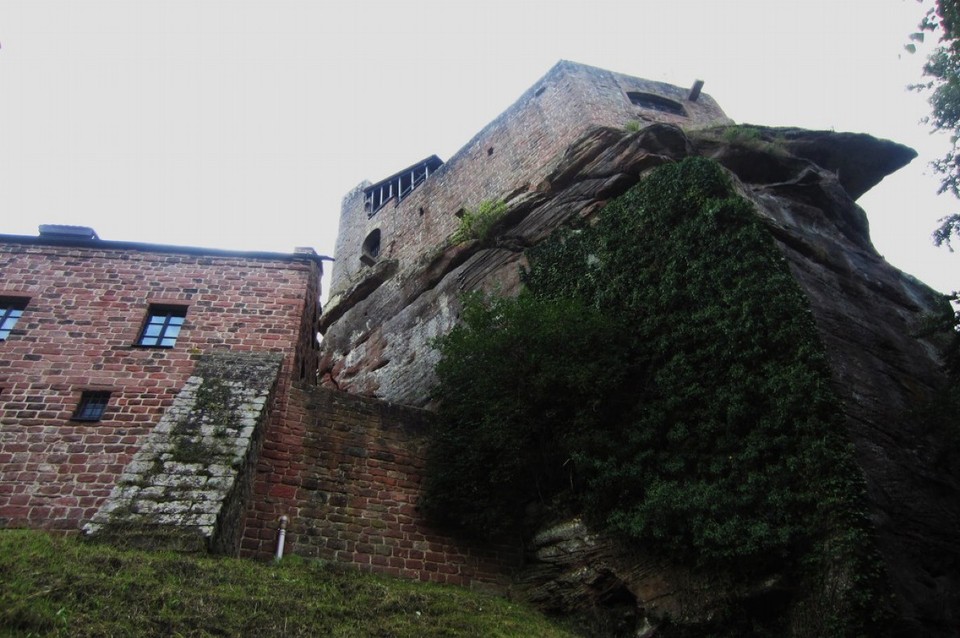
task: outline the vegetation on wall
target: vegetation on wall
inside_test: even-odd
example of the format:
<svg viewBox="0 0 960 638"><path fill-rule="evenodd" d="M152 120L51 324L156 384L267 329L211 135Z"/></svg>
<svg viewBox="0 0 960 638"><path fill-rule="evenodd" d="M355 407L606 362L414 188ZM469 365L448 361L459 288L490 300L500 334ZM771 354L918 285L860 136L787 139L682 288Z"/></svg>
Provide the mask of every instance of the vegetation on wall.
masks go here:
<svg viewBox="0 0 960 638"><path fill-rule="evenodd" d="M806 300L750 204L735 194L721 168L708 160L693 158L658 168L637 186L605 207L592 225L562 231L530 252L524 292L515 299L466 298L461 326L437 341L442 357L437 367L441 419L430 457L424 506L432 517L487 537L523 529L530 503L569 503L600 525L651 551L698 568L749 578L775 573L817 573L821 589L862 579L834 601L831 634L861 629L884 609L876 600L882 578L871 556L860 504L863 489L843 433L840 410Z"/></svg>
<svg viewBox="0 0 960 638"><path fill-rule="evenodd" d="M505 202L496 200L484 200L476 208L464 210L458 228L451 238L451 243L456 244L472 240L484 240L495 223L501 219L506 212L507 208Z"/></svg>
<svg viewBox="0 0 960 638"><path fill-rule="evenodd" d="M756 126L735 124L715 130L707 130L702 133L709 137L716 135L721 140L728 145L743 147L780 156L787 154L784 144L783 136L779 133L768 129L767 132Z"/></svg>

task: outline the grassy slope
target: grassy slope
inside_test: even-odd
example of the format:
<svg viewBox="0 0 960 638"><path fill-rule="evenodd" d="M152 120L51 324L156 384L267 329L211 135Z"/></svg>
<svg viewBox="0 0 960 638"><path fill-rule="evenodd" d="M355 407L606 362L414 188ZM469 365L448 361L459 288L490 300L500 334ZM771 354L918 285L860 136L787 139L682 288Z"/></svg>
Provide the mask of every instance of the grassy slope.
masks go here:
<svg viewBox="0 0 960 638"><path fill-rule="evenodd" d="M276 565L216 557L120 550L32 531L0 530L0 636L397 636L573 636L526 607L498 598L457 588L402 581L336 570L318 563L291 557Z"/></svg>

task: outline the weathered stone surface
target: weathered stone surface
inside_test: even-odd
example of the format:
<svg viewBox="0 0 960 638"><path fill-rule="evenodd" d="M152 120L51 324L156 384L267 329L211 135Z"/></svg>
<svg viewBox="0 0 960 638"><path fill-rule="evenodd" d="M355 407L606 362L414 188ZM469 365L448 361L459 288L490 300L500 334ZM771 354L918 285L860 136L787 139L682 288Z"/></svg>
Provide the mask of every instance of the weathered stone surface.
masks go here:
<svg viewBox="0 0 960 638"><path fill-rule="evenodd" d="M788 156L804 159L832 173L854 201L880 182L886 176L905 166L918 155L913 149L891 141L879 139L860 133L806 130L792 127L767 127L746 125L740 128L749 128L759 141L772 145L768 152L785 151L781 154L780 163L788 163ZM732 158L745 145L726 143L721 139L725 128L712 128L693 133L701 153L711 156L714 151ZM742 168L738 170L728 167L739 173L744 181L752 181L741 175L745 171L755 172L763 169L766 163L753 163L748 161L739 163ZM757 180L769 183L770 178ZM770 166L777 167L776 161Z"/></svg>
<svg viewBox="0 0 960 638"><path fill-rule="evenodd" d="M960 623L960 538L960 484L954 460L945 464L946 442L922 428L910 412L944 382L934 342L917 336L925 317L943 308L943 297L885 262L871 245L866 216L853 200L914 155L910 148L862 135L761 128L758 141L726 143L716 131L688 136L674 126L659 124L631 134L607 128L592 129L544 171L536 190L511 199L505 220L492 239L458 246L438 246L434 253L379 283L362 301L338 308L339 318L326 329L321 373L327 383L347 390L413 405L427 405L437 355L429 343L457 322L460 294L471 289L514 294L524 249L539 242L570 217L588 217L639 180L645 169L695 153L713 157L730 171L739 191L756 205L809 301L844 405L847 428L867 484L872 517L901 614L896 630L908 635L949 635ZM594 601L599 594L578 584L561 595L563 577L556 577L551 595L575 607L572 596ZM642 594L618 566L617 577L639 602L660 594ZM600 562L607 551L584 546L583 552ZM661 566L641 568L665 573Z"/></svg>
<svg viewBox="0 0 960 638"><path fill-rule="evenodd" d="M628 547L611 536L590 530L578 517L548 526L534 536L527 550L527 565L517 580L516 595L549 612L582 615L592 618L595 630L618 635L653 636L666 619L689 626L706 625L736 599L741 602L755 600L776 591L779 584L775 577L752 585L736 584L716 576L695 573L644 553L641 548Z"/></svg>
<svg viewBox="0 0 960 638"><path fill-rule="evenodd" d="M350 290L365 290L363 297L349 291L328 310L335 319L322 321L325 329L320 373L325 382L345 391L421 406L428 402L436 355L429 342L450 330L458 319L460 295L468 290L514 294L519 288L519 265L523 264L523 250L546 238L554 229L572 217L593 214L605 200L623 193L649 168L683 157L691 151L690 142L676 126L654 124L631 136L610 128L595 128L551 165L536 194L520 194L507 202L508 210L488 241L438 247L433 254L384 280L384 269L374 269Z"/></svg>
<svg viewBox="0 0 960 638"><path fill-rule="evenodd" d="M270 399L276 385L282 361L282 354L221 352L201 355L193 372L146 442L128 466L108 499L85 529L87 534L116 539L126 543L193 551L211 550L235 554L239 547L240 510L249 493L249 484Z"/></svg>

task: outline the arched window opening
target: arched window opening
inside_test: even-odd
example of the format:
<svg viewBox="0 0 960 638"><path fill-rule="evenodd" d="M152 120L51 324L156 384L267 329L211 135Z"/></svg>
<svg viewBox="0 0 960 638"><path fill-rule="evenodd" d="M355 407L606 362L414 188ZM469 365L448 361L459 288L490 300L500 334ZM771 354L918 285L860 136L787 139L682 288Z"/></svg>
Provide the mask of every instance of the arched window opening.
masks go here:
<svg viewBox="0 0 960 638"><path fill-rule="evenodd" d="M375 263L380 253L381 247L381 233L380 229L375 229L367 236L362 245L361 257L360 258L362 262L368 265Z"/></svg>

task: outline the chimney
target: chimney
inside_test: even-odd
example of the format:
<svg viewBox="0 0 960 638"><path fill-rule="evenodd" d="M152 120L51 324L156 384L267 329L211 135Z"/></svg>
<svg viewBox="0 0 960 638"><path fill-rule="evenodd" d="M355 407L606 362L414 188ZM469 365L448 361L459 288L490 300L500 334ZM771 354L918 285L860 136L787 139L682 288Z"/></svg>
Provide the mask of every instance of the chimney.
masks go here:
<svg viewBox="0 0 960 638"><path fill-rule="evenodd" d="M691 88L688 98L689 101L693 102L697 101L704 85L704 80L696 80Z"/></svg>
<svg viewBox="0 0 960 638"><path fill-rule="evenodd" d="M82 226L61 225L53 224L45 224L38 227L40 237L55 239L71 239L76 240L80 239L91 240L98 240L99 238L96 232L93 228Z"/></svg>

